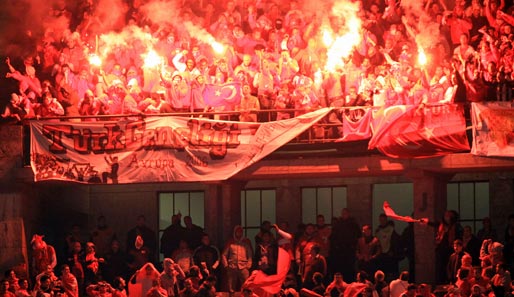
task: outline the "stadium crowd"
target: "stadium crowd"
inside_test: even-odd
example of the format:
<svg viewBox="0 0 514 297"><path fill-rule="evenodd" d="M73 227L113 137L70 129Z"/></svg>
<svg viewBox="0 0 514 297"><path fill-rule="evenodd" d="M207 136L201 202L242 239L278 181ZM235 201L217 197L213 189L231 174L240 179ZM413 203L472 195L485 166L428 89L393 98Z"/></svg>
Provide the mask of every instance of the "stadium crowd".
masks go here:
<svg viewBox="0 0 514 297"><path fill-rule="evenodd" d="M21 265L5 271L5 277L0 283L1 296L160 296L215 296L221 290L248 296L256 296L251 285L256 270L274 278L280 265L290 266L289 272L280 280L281 290L276 296L378 296L382 297L447 296L510 296L514 288L509 271L513 264L514 238L514 215L510 216L504 235L505 240L500 243L496 230L491 227L491 219L483 218L482 228L474 234L470 226L460 226L457 212L447 211L440 222L419 222L426 228L434 228L436 235L436 265L438 282L434 284L414 283L414 245L413 222L399 234L395 229L395 224L384 214L380 215L378 225L374 231L367 225L360 226L345 207L338 218L333 218L331 225L327 224L323 215L318 215L315 223L301 224L294 235L287 233L289 226L285 221L278 226L264 220L253 241L246 238L242 226L235 226L233 234L219 249L201 227L194 224L190 216L173 215L169 226L163 231L157 249L157 234L146 225L144 216L138 216L136 226L127 231L125 249L104 216L98 217L97 226L88 232L75 224L64 238L55 238L53 245L45 242L44 236L36 234L31 239L30 274ZM399 261L408 258L410 271L399 271ZM285 250L286 260L279 258L279 246ZM269 285L273 281L264 281L262 286Z"/></svg>
<svg viewBox="0 0 514 297"><path fill-rule="evenodd" d="M58 0L43 15L39 30L28 31L15 39L6 59L8 71L5 76L14 84L19 83L18 91L12 94L1 116L19 121L26 118L94 116L82 120L94 121L98 115L186 112L235 111L241 121L261 121L288 118L320 107L377 106L403 104L421 105L494 100L510 101L512 97L514 22L510 1L459 1L437 0L422 1L402 0L309 1L179 1L115 0L111 5L112 14L107 17L100 12L106 8L103 0L64 1ZM238 83L237 93L206 91L208 84L222 87L228 83ZM222 95L228 103L235 95L242 97L234 104L212 104L212 97ZM342 120L340 112L330 116L329 123L338 123ZM263 115L258 110L274 110Z"/></svg>
<svg viewBox="0 0 514 297"><path fill-rule="evenodd" d="M79 1L56 1L45 7L43 1L28 2L45 8L38 30L13 30L18 36L5 51L6 79L18 86L1 114L3 118L19 122L25 119L70 116L93 122L101 115L133 115L157 113L235 111L240 121L260 121L289 118L321 107L335 107L445 104L497 100L511 102L514 61L512 0L424 0L289 1L277 0L214 1L83 0ZM398 260L404 257L413 260L412 227L399 235L394 232L394 224L384 216L375 234L369 225L359 226L346 211L328 227L320 216L317 223L305 225L292 242L282 242L270 232L271 224L264 224L253 246L244 236L241 228L234 228L234 238L220 251L209 242L209 237L188 218L175 217L161 239L160 250L164 257L162 264L157 259L157 234L144 225L144 217L128 234L124 249L104 219L99 217L98 226L86 239L79 236L79 226L66 239L66 251L55 250L38 235L33 238L31 277L18 279L14 270L8 270L0 289L2 296L50 296L54 295L125 296L126 282L142 292L140 296L213 296L222 276L227 277L228 289L236 291L254 268L273 275L276 268L276 244L290 245L291 256L294 260L292 274L286 278L283 294L314 296L346 296L352 292L385 296L431 296L429 284L411 285L414 271L398 273ZM461 228L454 213L448 213L440 224L428 223L436 228L438 284L453 284L445 289L448 296L510 295L514 223L514 217L510 217L502 244L485 219L483 232L474 236L468 227ZM218 86L228 102L235 94L222 92L224 86L241 86L238 104L213 104L211 86ZM329 123L341 123L343 114L336 112L328 118ZM24 1L9 1L7 8Z"/></svg>

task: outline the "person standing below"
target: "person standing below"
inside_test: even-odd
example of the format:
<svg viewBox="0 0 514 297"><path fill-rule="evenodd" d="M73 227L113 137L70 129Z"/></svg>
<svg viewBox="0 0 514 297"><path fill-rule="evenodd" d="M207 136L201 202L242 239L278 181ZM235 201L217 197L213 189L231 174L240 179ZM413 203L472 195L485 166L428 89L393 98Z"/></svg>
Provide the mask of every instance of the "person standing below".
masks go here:
<svg viewBox="0 0 514 297"><path fill-rule="evenodd" d="M185 228L181 226L181 214L174 214L171 218L171 225L166 228L163 232L161 239L161 246L160 251L166 258L170 258L173 251L179 247L179 243L181 239L185 237Z"/></svg>
<svg viewBox="0 0 514 297"><path fill-rule="evenodd" d="M400 275L398 279L392 281L389 285L389 296L392 297L400 297L407 289L409 285L408 281L409 279L409 274L407 271L403 271Z"/></svg>
<svg viewBox="0 0 514 297"><path fill-rule="evenodd" d="M325 277L327 270L327 266L326 259L320 253L320 249L319 245L313 245L310 249L310 256L306 264L305 270L302 277L303 287L309 289L313 289L315 285L314 280L313 282L313 277L315 273L320 273Z"/></svg>
<svg viewBox="0 0 514 297"><path fill-rule="evenodd" d="M177 296L176 292L177 293L179 288L178 283L178 279L184 279L186 276L184 272L179 265L174 263L172 259L166 257L163 262L163 271L159 276L161 287L165 289L169 297Z"/></svg>
<svg viewBox="0 0 514 297"><path fill-rule="evenodd" d="M193 224L191 216L185 216L184 218L185 230L185 240L187 241L189 248L193 249L193 251L196 247L200 246L203 234L204 234L203 230L200 226Z"/></svg>
<svg viewBox="0 0 514 297"><path fill-rule="evenodd" d="M233 238L228 241L222 253L222 264L227 270L228 283L229 291L231 294L238 290L238 281L241 285L245 282L249 275L249 270L252 266L252 257L253 253L251 244L248 238L243 237L243 228L239 225L234 226Z"/></svg>
<svg viewBox="0 0 514 297"><path fill-rule="evenodd" d="M325 218L322 214L318 214L316 218L316 233L319 239L320 253L320 254L326 258L328 263L329 251L330 247L329 240L332 230L331 227L327 224L325 222Z"/></svg>
<svg viewBox="0 0 514 297"><path fill-rule="evenodd" d="M217 247L211 244L210 239L208 234L204 234L201 241L201 245L194 250L193 255L193 260L194 264L200 267L206 266L209 271L210 275L214 275L217 268L218 268L220 261L220 253Z"/></svg>
<svg viewBox="0 0 514 297"><path fill-rule="evenodd" d="M457 280L457 273L460 268L461 268L462 264L462 257L465 255L470 255L463 251L463 243L461 239L456 239L454 242L453 246L454 250L454 253L450 255L449 261L447 267L447 278L451 283L455 283Z"/></svg>
<svg viewBox="0 0 514 297"><path fill-rule="evenodd" d="M398 275L398 259L400 247L400 237L395 230L394 222L389 220L385 214L381 214L379 217L379 225L376 230L375 235L378 239L380 243L381 252L377 257L377 261L378 269L382 270L386 275L386 280L391 280L394 276Z"/></svg>
<svg viewBox="0 0 514 297"><path fill-rule="evenodd" d="M380 243L377 237L373 236L372 233L371 226L365 224L362 228L362 237L360 237L358 241L357 252L357 263L358 269L364 271L370 275L374 275L376 268L376 257L380 254L381 250Z"/></svg>
<svg viewBox="0 0 514 297"><path fill-rule="evenodd" d="M154 255L156 248L156 237L155 232L146 225L146 220L144 215L139 215L137 219L137 225L127 233L127 241L126 245L128 253L136 251L135 245L134 244L138 235L143 239L144 245L147 249L149 253L148 258L150 262L154 260Z"/></svg>
<svg viewBox="0 0 514 297"><path fill-rule="evenodd" d="M208 276L204 281L198 291L196 295L196 297L215 297L216 295L216 287L215 289L216 282L216 278L213 276Z"/></svg>
<svg viewBox="0 0 514 297"><path fill-rule="evenodd" d="M116 239L116 235L112 229L106 223L106 219L104 215L100 215L97 220L97 227L91 234L91 241L95 245L96 249L96 253L98 257L103 257L110 251L112 240Z"/></svg>
<svg viewBox="0 0 514 297"><path fill-rule="evenodd" d="M361 231L357 222L351 215L350 211L346 208L343 208L341 212L341 217L337 219L333 225L332 232L330 238L330 257L332 266L330 271L334 273L338 272L342 273L344 279L348 281L353 281L355 278L355 271L354 266L356 259L356 251L358 238L360 237Z"/></svg>
<svg viewBox="0 0 514 297"><path fill-rule="evenodd" d="M492 277L491 281L491 285L495 296L499 297L502 296L511 296L510 291L511 293L511 283L512 281L510 273L507 269L507 264L497 264L496 267L496 274Z"/></svg>
<svg viewBox="0 0 514 297"><path fill-rule="evenodd" d="M53 269L57 264L56 252L53 246L47 244L43 239L44 235L43 236L36 234L32 237L31 243L33 251L32 258L32 270L33 276L36 276L45 271L46 271L49 266Z"/></svg>

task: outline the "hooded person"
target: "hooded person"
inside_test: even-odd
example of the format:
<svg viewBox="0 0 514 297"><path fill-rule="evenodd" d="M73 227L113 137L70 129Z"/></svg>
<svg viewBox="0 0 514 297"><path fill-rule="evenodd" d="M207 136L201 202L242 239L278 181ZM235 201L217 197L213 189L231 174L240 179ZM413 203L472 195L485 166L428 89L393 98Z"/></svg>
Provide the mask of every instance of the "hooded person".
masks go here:
<svg viewBox="0 0 514 297"><path fill-rule="evenodd" d="M249 270L252 266L252 262L253 252L250 240L243 236L243 228L239 225L235 225L233 233L233 238L228 241L222 253L221 257L223 266L227 269L227 274L229 290L232 293L236 291L238 282L243 284L249 276Z"/></svg>
<svg viewBox="0 0 514 297"><path fill-rule="evenodd" d="M137 270L132 276L129 281L128 287L129 297L135 297L146 296L146 295L154 285L155 281L159 281L160 274L158 270L154 266L152 263L148 262L141 267L141 269Z"/></svg>
<svg viewBox="0 0 514 297"><path fill-rule="evenodd" d="M52 269L56 267L57 263L56 253L54 247L46 243L43 239L44 235L34 234L32 238L31 243L33 251L32 258L33 259L32 264L32 272L37 275L47 270L49 265Z"/></svg>

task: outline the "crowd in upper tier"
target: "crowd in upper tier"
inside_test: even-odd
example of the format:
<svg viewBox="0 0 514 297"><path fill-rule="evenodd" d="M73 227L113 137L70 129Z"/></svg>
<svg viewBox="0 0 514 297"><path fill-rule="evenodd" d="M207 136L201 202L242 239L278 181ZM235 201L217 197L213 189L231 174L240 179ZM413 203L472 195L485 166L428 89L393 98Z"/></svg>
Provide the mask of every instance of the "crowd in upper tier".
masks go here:
<svg viewBox="0 0 514 297"><path fill-rule="evenodd" d="M413 1L381 0L321 1L317 3L297 0L179 1L117 0L112 3L112 19L108 22L100 10L105 9L104 0L84 0L71 2L56 1L41 21L42 29L18 36L6 61L8 81L20 86L8 99L1 117L20 121L26 118L66 116L94 116L84 120L95 120L96 115L185 112L236 111L238 119L244 121L261 121L288 118L320 107L377 106L403 104L418 105L512 99L514 22L510 0L435 0ZM212 92L205 92L206 85L223 85L232 82L240 83L241 100L233 104L211 104ZM356 33L343 42L355 45L344 55L333 40L349 32ZM336 124L342 120L340 112L329 121ZM258 110L275 110L263 116ZM68 25L50 26L57 23Z"/></svg>

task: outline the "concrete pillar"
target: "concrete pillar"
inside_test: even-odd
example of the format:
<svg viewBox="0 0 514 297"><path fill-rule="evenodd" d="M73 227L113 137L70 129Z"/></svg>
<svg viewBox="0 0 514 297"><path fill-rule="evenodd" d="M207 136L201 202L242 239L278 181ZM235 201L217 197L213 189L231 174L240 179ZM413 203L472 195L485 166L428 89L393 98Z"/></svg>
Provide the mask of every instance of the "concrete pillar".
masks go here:
<svg viewBox="0 0 514 297"><path fill-rule="evenodd" d="M498 175L490 179L490 214L492 226L497 232L500 241L504 240L505 227L507 226L509 215L514 213L514 183L512 178L505 177Z"/></svg>
<svg viewBox="0 0 514 297"><path fill-rule="evenodd" d="M205 191L204 208L204 230L210 237L212 244L214 244L221 247L223 242L223 234L224 230L220 227L222 215L221 214L222 189L221 184L217 183L209 183Z"/></svg>
<svg viewBox="0 0 514 297"><path fill-rule="evenodd" d="M360 225L368 224L372 225L372 184L348 184L347 187L347 207Z"/></svg>
<svg viewBox="0 0 514 297"><path fill-rule="evenodd" d="M222 231L221 238L221 242L217 243L222 246L224 242L228 239L232 237L233 229L235 225L241 225L241 191L244 187L245 183L238 181L228 181L221 183L220 200L220 204L221 208L219 212L219 224L216 226Z"/></svg>
<svg viewBox="0 0 514 297"><path fill-rule="evenodd" d="M414 211L413 218L427 218L431 221L437 221L441 219L446 209L447 198L446 196L447 192L446 185L451 176L433 174L422 170L417 170L410 173L406 176L413 181ZM436 283L436 269L434 264L436 259L435 248L435 228L421 224L415 223L414 228L415 256L415 282Z"/></svg>

